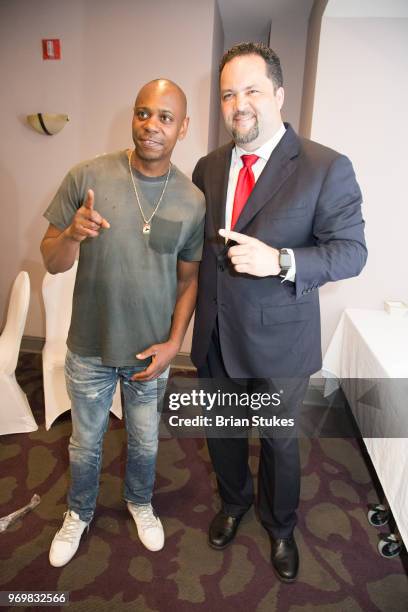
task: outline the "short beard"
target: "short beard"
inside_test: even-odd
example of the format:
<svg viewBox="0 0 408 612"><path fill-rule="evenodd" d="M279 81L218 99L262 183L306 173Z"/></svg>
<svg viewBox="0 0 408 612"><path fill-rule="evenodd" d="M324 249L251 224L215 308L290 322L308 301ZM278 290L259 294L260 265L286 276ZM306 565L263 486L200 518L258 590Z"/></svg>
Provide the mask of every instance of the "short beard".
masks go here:
<svg viewBox="0 0 408 612"><path fill-rule="evenodd" d="M259 127L257 121L254 126L247 132L243 133L236 129L232 127L232 134L234 141L237 145L241 145L250 143L257 139L259 135Z"/></svg>

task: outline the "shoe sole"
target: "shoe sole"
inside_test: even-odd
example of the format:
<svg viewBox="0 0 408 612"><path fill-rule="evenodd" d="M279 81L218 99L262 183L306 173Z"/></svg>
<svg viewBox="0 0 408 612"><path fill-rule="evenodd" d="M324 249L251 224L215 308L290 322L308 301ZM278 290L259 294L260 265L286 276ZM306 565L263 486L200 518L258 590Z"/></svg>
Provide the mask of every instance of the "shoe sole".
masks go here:
<svg viewBox="0 0 408 612"><path fill-rule="evenodd" d="M208 543L211 548L215 550L223 550L225 549L232 544L235 538L235 537L232 539L227 543L223 545L217 545L208 540Z"/></svg>
<svg viewBox="0 0 408 612"><path fill-rule="evenodd" d="M53 567L58 568L63 567L69 563L72 560L73 556L72 558L65 562L60 564L56 564L51 562L51 560L49 560L50 566Z"/></svg>
<svg viewBox="0 0 408 612"><path fill-rule="evenodd" d="M297 578L297 574L294 578L286 578L280 575L279 573L273 565L272 564L272 568L275 574L280 581L284 583L289 584L296 582Z"/></svg>
<svg viewBox="0 0 408 612"><path fill-rule="evenodd" d="M165 544L165 540L164 540L162 545L158 548L149 548L142 540L137 530L138 529L136 529L139 541L145 549L151 552L158 552L163 549Z"/></svg>

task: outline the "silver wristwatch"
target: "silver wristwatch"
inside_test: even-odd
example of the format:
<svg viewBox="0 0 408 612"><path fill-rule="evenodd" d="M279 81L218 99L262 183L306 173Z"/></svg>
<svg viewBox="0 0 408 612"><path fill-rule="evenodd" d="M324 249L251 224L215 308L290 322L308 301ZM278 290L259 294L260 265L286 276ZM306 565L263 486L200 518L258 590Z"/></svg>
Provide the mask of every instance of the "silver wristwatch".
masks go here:
<svg viewBox="0 0 408 612"><path fill-rule="evenodd" d="M288 251L288 250L284 248L279 250L279 265L281 269L281 270L279 274L282 276L286 276L289 270L292 266L292 260L291 255Z"/></svg>

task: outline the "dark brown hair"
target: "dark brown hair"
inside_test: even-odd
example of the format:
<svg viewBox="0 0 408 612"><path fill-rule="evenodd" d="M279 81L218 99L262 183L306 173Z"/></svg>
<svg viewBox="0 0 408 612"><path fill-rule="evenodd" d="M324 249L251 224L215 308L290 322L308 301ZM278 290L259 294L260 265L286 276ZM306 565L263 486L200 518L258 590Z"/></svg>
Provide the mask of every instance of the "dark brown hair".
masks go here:
<svg viewBox="0 0 408 612"><path fill-rule="evenodd" d="M224 53L219 65L219 74L220 76L225 65L230 61L236 57L246 55L258 55L263 58L266 64L266 69L267 75L273 82L275 91L283 85L283 76L279 57L272 49L263 43L244 42L232 47Z"/></svg>

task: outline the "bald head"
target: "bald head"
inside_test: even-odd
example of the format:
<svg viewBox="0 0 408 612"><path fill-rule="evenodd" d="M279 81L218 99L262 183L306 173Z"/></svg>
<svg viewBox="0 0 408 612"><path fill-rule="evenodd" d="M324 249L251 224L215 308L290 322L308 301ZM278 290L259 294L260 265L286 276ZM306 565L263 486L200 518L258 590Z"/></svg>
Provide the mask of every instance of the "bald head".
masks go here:
<svg viewBox="0 0 408 612"><path fill-rule="evenodd" d="M136 107L142 97L143 98L146 94L151 95L171 97L179 108L182 118L185 118L187 113L187 100L184 91L174 82L168 79L154 79L143 86L138 93L135 103Z"/></svg>

